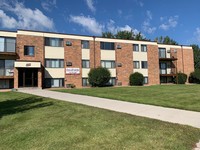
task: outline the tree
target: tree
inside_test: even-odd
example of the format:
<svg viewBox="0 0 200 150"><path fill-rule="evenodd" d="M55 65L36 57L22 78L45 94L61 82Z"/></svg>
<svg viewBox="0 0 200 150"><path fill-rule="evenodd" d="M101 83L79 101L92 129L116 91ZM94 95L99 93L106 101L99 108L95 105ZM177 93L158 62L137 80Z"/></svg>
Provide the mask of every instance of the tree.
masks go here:
<svg viewBox="0 0 200 150"><path fill-rule="evenodd" d="M124 30L126 31L119 31L115 34L114 34L110 32L103 32L102 35L103 38L112 38L119 39L134 40L147 40L142 34L141 32L140 32L136 34L131 30L132 31L128 31Z"/></svg>
<svg viewBox="0 0 200 150"><path fill-rule="evenodd" d="M115 38L115 35L113 33L109 32L102 32L102 37L105 38Z"/></svg>
<svg viewBox="0 0 200 150"><path fill-rule="evenodd" d="M138 34L135 34L135 38L133 39L138 40L147 40L142 34L140 31Z"/></svg>
<svg viewBox="0 0 200 150"><path fill-rule="evenodd" d="M193 49L194 59L194 68L196 69L200 69L200 49L198 45L192 44L194 45L191 45Z"/></svg>
<svg viewBox="0 0 200 150"><path fill-rule="evenodd" d="M116 35L115 34L115 38L120 39L134 40L134 34L132 30L130 31L118 31Z"/></svg>
<svg viewBox="0 0 200 150"><path fill-rule="evenodd" d="M159 42L157 43L167 44L174 45L178 45L178 43L176 41L172 39L168 36L162 37L164 36L159 36L161 37L156 37L154 41Z"/></svg>
<svg viewBox="0 0 200 150"><path fill-rule="evenodd" d="M92 68L88 74L88 80L91 86L96 87L102 87L107 85L111 77L111 75L110 71L106 68L99 67L97 68Z"/></svg>

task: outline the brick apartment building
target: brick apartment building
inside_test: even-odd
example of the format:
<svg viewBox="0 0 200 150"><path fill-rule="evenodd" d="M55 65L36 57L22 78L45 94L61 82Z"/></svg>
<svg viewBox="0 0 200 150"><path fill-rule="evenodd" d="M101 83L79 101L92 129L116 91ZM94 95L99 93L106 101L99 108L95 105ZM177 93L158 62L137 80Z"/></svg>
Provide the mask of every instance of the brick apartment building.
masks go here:
<svg viewBox="0 0 200 150"><path fill-rule="evenodd" d="M24 30L17 30L16 32L4 31L0 31L0 89L7 88L32 87L66 87L71 84L73 84L77 87L88 86L88 73L90 69L100 66L105 67L109 69L112 77L109 83L114 85L125 86L129 84L129 75L134 72L141 72L144 76L144 83L150 85L154 85L162 83L172 83L174 78L178 72L182 72L188 75L194 70L193 53L192 47L188 46L166 45L155 42L147 41L122 40L120 39L110 39L98 37L74 35Z"/></svg>

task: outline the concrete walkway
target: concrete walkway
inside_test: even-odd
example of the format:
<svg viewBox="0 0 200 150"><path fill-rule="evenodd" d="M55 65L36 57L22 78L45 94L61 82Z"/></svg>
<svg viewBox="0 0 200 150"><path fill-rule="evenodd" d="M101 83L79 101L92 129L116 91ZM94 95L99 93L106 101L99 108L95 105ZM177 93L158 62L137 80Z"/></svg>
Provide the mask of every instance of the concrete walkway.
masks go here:
<svg viewBox="0 0 200 150"><path fill-rule="evenodd" d="M59 100L65 101L82 104L95 107L111 110L118 112L121 112L138 116L146 117L169 122L174 123L176 123L184 125L188 125L193 127L200 128L200 112L195 112L176 109L171 108L167 108L156 106L141 104L126 102L101 98L79 95L64 93L52 91L37 89L20 89L19 92L21 92L35 95L45 97L47 97Z"/></svg>

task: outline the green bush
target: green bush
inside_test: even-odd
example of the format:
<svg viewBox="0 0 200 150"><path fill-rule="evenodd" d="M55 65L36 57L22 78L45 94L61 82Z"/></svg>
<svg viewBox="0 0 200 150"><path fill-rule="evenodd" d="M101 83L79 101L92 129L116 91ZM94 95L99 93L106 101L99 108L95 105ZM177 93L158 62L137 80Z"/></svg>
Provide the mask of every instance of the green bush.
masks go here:
<svg viewBox="0 0 200 150"><path fill-rule="evenodd" d="M142 74L138 72L134 72L136 73L132 73L129 77L129 83L132 87L133 85L142 86L143 84L144 78Z"/></svg>
<svg viewBox="0 0 200 150"><path fill-rule="evenodd" d="M88 74L88 80L90 85L94 87L101 87L106 86L109 81L111 77L111 75L110 71L106 68L99 67L97 68L92 68Z"/></svg>
<svg viewBox="0 0 200 150"><path fill-rule="evenodd" d="M200 84L200 69L196 69L194 72L190 73L189 82L191 83L195 83Z"/></svg>
<svg viewBox="0 0 200 150"><path fill-rule="evenodd" d="M187 81L187 75L185 74L180 72L177 74L177 79L175 80L177 84L185 84L185 82ZM178 79L178 80L177 80ZM178 83L177 82L178 82Z"/></svg>

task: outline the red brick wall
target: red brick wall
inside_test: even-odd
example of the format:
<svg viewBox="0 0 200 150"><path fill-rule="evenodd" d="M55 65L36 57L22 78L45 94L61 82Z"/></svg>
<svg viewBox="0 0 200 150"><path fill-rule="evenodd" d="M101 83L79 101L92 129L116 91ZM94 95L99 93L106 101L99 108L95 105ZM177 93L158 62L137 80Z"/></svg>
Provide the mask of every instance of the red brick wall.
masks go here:
<svg viewBox="0 0 200 150"><path fill-rule="evenodd" d="M147 49L148 67L148 75L149 85L161 84L160 83L160 79L159 64L159 57L158 46L156 45L148 45L147 47L148 51Z"/></svg>
<svg viewBox="0 0 200 150"><path fill-rule="evenodd" d="M117 82L121 82L123 86L124 85L129 85L129 77L132 72L133 74L133 48L132 44L121 43L115 43L115 47L119 44L121 47L121 49L116 49L116 64L119 63L123 64L122 65L122 67L117 67L116 65L116 69L117 79L118 79Z"/></svg>
<svg viewBox="0 0 200 150"><path fill-rule="evenodd" d="M171 48L171 51L174 51L176 49L177 51L177 53L172 52L172 57L173 55L176 59L177 57L177 61L178 62L174 61L175 68L177 65L177 72L181 72L187 74L188 78L190 74L190 73L194 71L194 63L193 50L191 49L179 48Z"/></svg>
<svg viewBox="0 0 200 150"><path fill-rule="evenodd" d="M190 73L194 71L194 63L193 50L189 49L183 49L183 58L184 68L183 69L185 70L183 70L186 75L187 73L188 78L190 74Z"/></svg>
<svg viewBox="0 0 200 150"><path fill-rule="evenodd" d="M16 68L14 68L14 88L18 88L18 69Z"/></svg>
<svg viewBox="0 0 200 150"><path fill-rule="evenodd" d="M176 59L178 60L173 62L175 67L177 66L177 72L183 72L183 65L182 52L181 48L170 48L171 52L171 55L175 57L176 58L178 58ZM174 50L176 50L176 53L174 53Z"/></svg>
<svg viewBox="0 0 200 150"><path fill-rule="evenodd" d="M68 39L64 39L64 43L66 43L66 41L70 41L72 44L72 46L68 46L64 45L64 55L65 69L68 68L80 68L80 74L77 75L73 75L65 74L65 86L66 88L66 84L73 84L77 87L82 87L82 53L81 40ZM66 62L72 62L72 66L66 66Z"/></svg>
<svg viewBox="0 0 200 150"><path fill-rule="evenodd" d="M44 69L44 37L39 36L21 35L17 35L16 50L17 55L18 53L18 57L17 61L40 61L42 65L43 66L39 69L38 70L38 87L42 87L43 83ZM33 46L36 48L34 49L35 53L34 56L25 56L24 53L24 46ZM18 88L18 70L16 67L14 70L14 88Z"/></svg>
<svg viewBox="0 0 200 150"><path fill-rule="evenodd" d="M16 45L17 43L17 48L16 50L19 56L19 59L16 60L34 61L40 61L44 66L44 37L37 36L21 35L17 35L17 40ZM24 46L35 46L35 55L33 56L25 56L24 53Z"/></svg>

